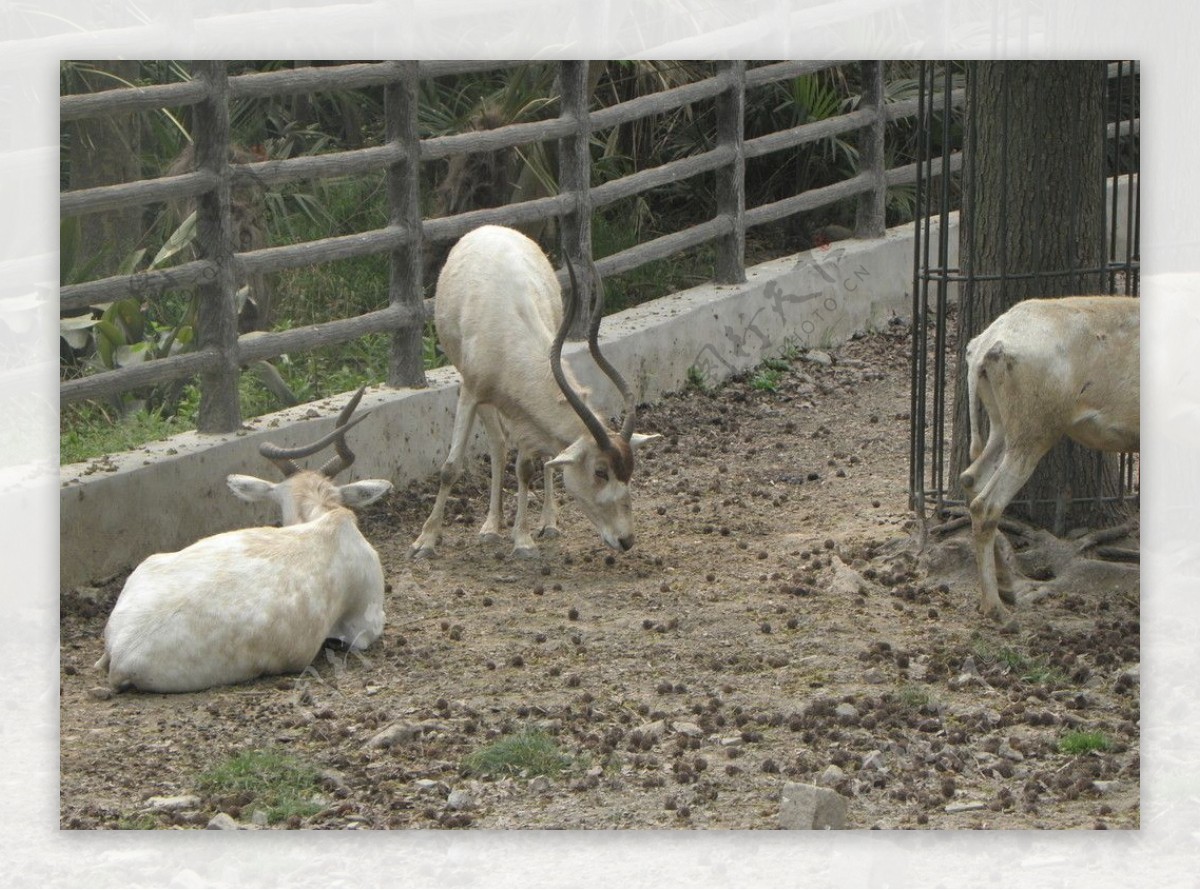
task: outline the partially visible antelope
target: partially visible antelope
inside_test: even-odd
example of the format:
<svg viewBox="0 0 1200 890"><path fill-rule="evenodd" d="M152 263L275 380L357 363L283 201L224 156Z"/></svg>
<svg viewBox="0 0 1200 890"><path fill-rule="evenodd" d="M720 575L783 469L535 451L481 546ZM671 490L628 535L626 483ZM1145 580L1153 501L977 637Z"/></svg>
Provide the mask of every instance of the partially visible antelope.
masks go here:
<svg viewBox="0 0 1200 890"><path fill-rule="evenodd" d="M513 229L488 225L469 232L452 248L438 280L435 298L435 321L441 346L462 376L450 451L440 473L440 486L432 512L411 549L416 557L434 556L440 539L448 491L462 474L465 448L477 414L485 425L491 458L491 488L488 514L479 534L484 541L499 540L502 528L502 479L510 437L517 447L517 509L512 531L514 556L535 556L538 551L527 522L528 490L536 459L544 459L544 493L539 534L546 538L558 534L552 470L559 467L566 487L610 548L628 551L634 543L630 485L636 448L657 435L635 434L636 399L628 384L600 352L597 339L602 307L602 285L590 323L588 342L593 359L618 388L624 402L624 417L620 430L612 430L587 403L587 395L561 360L562 345L579 307L573 268L567 263L573 286L565 318L558 281L547 257L533 241Z"/></svg>
<svg viewBox="0 0 1200 890"><path fill-rule="evenodd" d="M1031 299L1015 304L968 343L966 354L972 464L959 476L970 510L981 589L981 608L985 616L1001 620L1005 613L1001 600L1014 601L1012 574L998 551L998 523L1005 508L1029 478L1044 455L1064 436L1094 450L1137 453L1140 447L1140 302L1132 297L1082 296L1051 299ZM991 427L985 443L978 403L986 410Z"/></svg>
<svg viewBox="0 0 1200 890"><path fill-rule="evenodd" d="M384 576L378 555L361 533L352 509L375 501L392 487L388 480L365 480L339 486L332 481L356 459L344 440L348 430L368 415L349 420L364 393L360 389L340 413L334 430L310 445L287 449L265 442L259 448L286 476L277 483L234 473L226 481L236 496L248 501L273 500L281 509L283 526L241 529L207 537L179 551L147 557L128 578L104 629L105 652L95 667L108 671L109 684L116 690L133 687L150 692L188 692L306 668L329 638L360 651L378 639L383 629ZM337 453L317 471L301 470L294 460L314 454L333 443Z"/></svg>

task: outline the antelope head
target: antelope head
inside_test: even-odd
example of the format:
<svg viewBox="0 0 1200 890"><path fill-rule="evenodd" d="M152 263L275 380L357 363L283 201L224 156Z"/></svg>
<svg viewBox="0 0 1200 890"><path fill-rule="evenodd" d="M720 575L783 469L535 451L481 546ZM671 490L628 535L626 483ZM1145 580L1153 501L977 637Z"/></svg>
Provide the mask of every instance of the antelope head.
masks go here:
<svg viewBox="0 0 1200 890"><path fill-rule="evenodd" d="M275 483L249 476L233 474L227 478L227 483L236 496L248 501L274 500L280 507L283 525L310 521L337 507L360 507L371 503L391 489L391 483L386 480L365 480L338 486L333 483L333 478L353 465L355 456L346 443L345 436L349 430L368 416L368 412L350 420L365 391L363 386L350 400L339 415L334 430L310 444L289 449L270 443L260 444L260 453L278 467L285 476L283 482ZM304 470L294 461L315 454L332 443L336 453L316 471Z"/></svg>
<svg viewBox="0 0 1200 890"><path fill-rule="evenodd" d="M587 432L545 464L546 468L557 467L561 469L565 486L575 498L606 544L613 549L629 550L633 545L631 497L629 485L634 469L634 455L638 447L657 436L638 434L632 430L636 421L636 398L625 380L600 351L597 340L604 299L603 284L593 265L592 270L597 286L595 303L588 330L588 348L595 362L616 386L624 401L624 416L620 430L612 430L596 415L566 378L561 361L562 346L578 312L578 288L573 267L566 257L571 287L564 318L551 348L550 361L554 378L567 401L586 427Z"/></svg>

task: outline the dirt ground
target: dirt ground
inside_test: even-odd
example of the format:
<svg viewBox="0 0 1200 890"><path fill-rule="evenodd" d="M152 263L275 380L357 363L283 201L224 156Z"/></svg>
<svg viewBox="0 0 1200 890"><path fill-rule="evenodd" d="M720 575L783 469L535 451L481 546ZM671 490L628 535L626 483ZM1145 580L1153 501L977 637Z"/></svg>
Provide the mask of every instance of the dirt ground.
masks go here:
<svg viewBox="0 0 1200 890"><path fill-rule="evenodd" d="M439 558L413 562L407 552L433 500L434 478L395 493L363 514L361 525L382 556L389 588L385 636L362 655L325 650L306 673L184 695L108 694L93 664L102 651L101 630L125 577L63 596L61 631L61 825L65 828L204 828L218 812L250 826L254 801L201 791L197 777L215 763L249 750L283 751L322 770L321 811L271 828L777 828L785 783L826 784L847 798L849 828L1137 828L1139 824L1139 603L1137 566L1079 558L1077 541L1015 540L1023 567L1046 582L1014 611L1018 622L1002 628L982 621L967 528L932 538L922 552L907 505L909 336L903 326L846 343L829 364L794 355L771 390L752 374L711 391L680 393L640 412L638 430L663 435L644 451L634 480L637 547L623 555L607 550L577 507L564 502L560 538L542 543L539 559L514 560L507 544L483 545L475 537L486 510L486 461L481 459L452 499ZM553 778L477 777L463 768L466 756L525 728L546 733L574 765ZM1063 754L1061 740L1078 731L1102 733L1107 750ZM196 796L175 808L152 805L151 797Z"/></svg>

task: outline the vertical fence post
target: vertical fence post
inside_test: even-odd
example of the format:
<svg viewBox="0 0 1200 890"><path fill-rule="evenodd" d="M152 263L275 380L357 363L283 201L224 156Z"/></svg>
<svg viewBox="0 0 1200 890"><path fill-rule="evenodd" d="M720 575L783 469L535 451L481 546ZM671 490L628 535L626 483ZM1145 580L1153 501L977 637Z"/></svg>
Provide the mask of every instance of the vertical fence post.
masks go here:
<svg viewBox="0 0 1200 890"><path fill-rule="evenodd" d="M861 238L879 238L885 234L886 183L885 144L886 119L884 105L883 61L865 61L861 63L863 88L860 107L870 107L874 113L873 122L859 132L859 171L870 173L873 183L871 190L860 194L856 213L855 236Z"/></svg>
<svg viewBox="0 0 1200 890"><path fill-rule="evenodd" d="M566 61L559 64L558 76L562 118L575 124L574 134L559 141L559 193L574 195L573 209L564 214L561 221L560 236L564 256L569 258L576 272L581 310L568 334L573 339L585 337L593 301L592 277L588 272L592 258L590 175L590 140L591 124L589 114L588 61Z"/></svg>
<svg viewBox="0 0 1200 890"><path fill-rule="evenodd" d="M208 96L194 108L195 168L218 176L217 187L197 197L197 249L200 257L212 263L212 271L196 286L197 306L196 322L197 344L201 350L213 350L220 356L217 366L200 374L200 398L197 422L198 431L205 433L222 433L234 431L242 425L238 390L239 368L235 261L230 210L231 182L227 68L224 61L201 61L195 63L195 72L208 83Z"/></svg>
<svg viewBox="0 0 1200 890"><path fill-rule="evenodd" d="M414 61L397 62L397 79L385 88L386 137L388 142L401 148L404 156L387 169L387 186L389 202L389 225L406 229L410 238L390 255L389 305L411 308L415 314L415 320L398 328L392 335L387 383L392 386L422 387L426 385L423 351L423 284L422 217L420 201L420 173L418 117L419 85L418 63Z"/></svg>
<svg viewBox="0 0 1200 890"><path fill-rule="evenodd" d="M730 165L716 170L716 199L718 216L732 220L732 231L717 241L715 268L715 282L723 284L735 284L745 282L745 181L744 126L746 63L743 59L719 63L718 70L729 75L731 85L716 98L717 141L719 146L728 146L733 149L734 157Z"/></svg>

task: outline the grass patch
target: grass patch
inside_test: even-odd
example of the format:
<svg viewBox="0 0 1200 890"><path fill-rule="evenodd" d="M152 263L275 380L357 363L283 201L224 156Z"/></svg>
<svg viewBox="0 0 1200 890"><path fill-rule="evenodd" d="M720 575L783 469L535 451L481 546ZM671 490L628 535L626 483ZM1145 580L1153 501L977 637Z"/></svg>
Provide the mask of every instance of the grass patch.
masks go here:
<svg viewBox="0 0 1200 890"><path fill-rule="evenodd" d="M1102 732L1072 731L1065 734L1059 740L1058 747L1060 752L1066 754L1085 754L1095 751L1106 751L1112 747L1112 741Z"/></svg>
<svg viewBox="0 0 1200 890"><path fill-rule="evenodd" d="M1031 683L1056 687L1060 687L1069 684L1070 678L1061 671L1048 665L1041 659L1030 659L1023 673L1021 673L1021 679Z"/></svg>
<svg viewBox="0 0 1200 890"><path fill-rule="evenodd" d="M252 795L254 800L243 808L265 810L269 824L284 821L293 816L307 817L319 812L325 805L313 799L320 793L319 773L316 768L279 752L258 750L239 754L203 773L196 782L199 790L210 796L239 795Z"/></svg>
<svg viewBox="0 0 1200 890"><path fill-rule="evenodd" d="M750 377L750 384L753 389L763 392L776 393L784 376L791 368L789 361L782 357L770 357L763 360Z"/></svg>
<svg viewBox="0 0 1200 890"><path fill-rule="evenodd" d="M800 358L804 351L804 349L793 336L788 336L785 340L779 361L788 363L793 362Z"/></svg>
<svg viewBox="0 0 1200 890"><path fill-rule="evenodd" d="M60 419L60 464L71 464L107 454L131 450L149 442L163 439L195 427L177 418L165 418L155 411L141 410L119 419L114 419L114 412L96 403L82 403L64 406Z"/></svg>
<svg viewBox="0 0 1200 890"><path fill-rule="evenodd" d="M976 659L988 666L996 666L1018 676L1021 680L1032 683L1059 686L1067 684L1070 680L1065 674L1050 665L1042 658L1028 656L1010 647L995 649L981 641L977 641L972 648L972 652Z"/></svg>
<svg viewBox="0 0 1200 890"><path fill-rule="evenodd" d="M933 702L932 696L926 689L913 685L908 685L903 687L898 691L897 696L900 703L911 710L920 710Z"/></svg>
<svg viewBox="0 0 1200 890"><path fill-rule="evenodd" d="M463 762L464 769L470 774L481 776L518 776L527 778L541 775L553 777L572 766L574 760L560 751L555 741L544 733L526 730L516 734L503 737L486 747L467 756Z"/></svg>
<svg viewBox="0 0 1200 890"><path fill-rule="evenodd" d="M777 393L779 383L783 375L781 371L776 370L770 367L763 366L758 369L752 377L750 383L751 387L756 390L762 392Z"/></svg>

